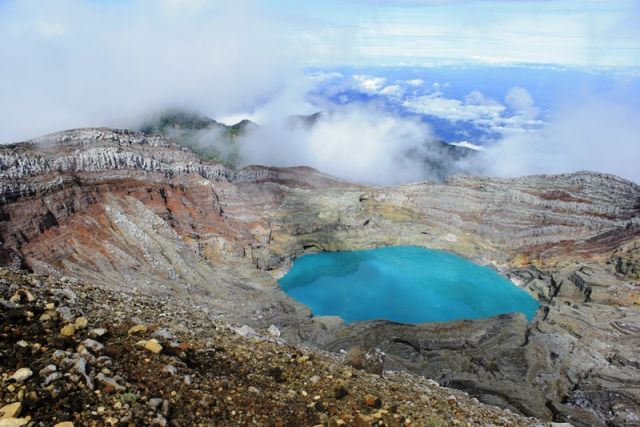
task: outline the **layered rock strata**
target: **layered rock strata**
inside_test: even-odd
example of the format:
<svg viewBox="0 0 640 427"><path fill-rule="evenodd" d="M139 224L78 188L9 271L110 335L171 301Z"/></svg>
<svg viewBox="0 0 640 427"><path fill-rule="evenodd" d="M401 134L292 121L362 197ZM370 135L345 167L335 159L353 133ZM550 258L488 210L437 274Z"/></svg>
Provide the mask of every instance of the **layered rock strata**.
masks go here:
<svg viewBox="0 0 640 427"><path fill-rule="evenodd" d="M111 288L180 298L212 316L262 327L277 324L289 342L304 342L332 350L381 347L387 354L387 367L407 369L466 390L486 402L497 403L527 415L572 422L577 425L629 425L640 422L640 361L636 354L640 344L640 186L614 176L591 172L510 179L454 177L441 184L426 182L389 188L373 188L348 183L308 168L249 167L238 170L202 161L194 154L161 137L123 130L79 129L0 148L0 263L41 273L72 276ZM310 311L280 292L276 280L297 256L307 252L363 248L403 244L447 250L498 269L539 298L543 306L531 324L515 314L478 321L417 325L366 322L345 326L337 319L312 317Z"/></svg>

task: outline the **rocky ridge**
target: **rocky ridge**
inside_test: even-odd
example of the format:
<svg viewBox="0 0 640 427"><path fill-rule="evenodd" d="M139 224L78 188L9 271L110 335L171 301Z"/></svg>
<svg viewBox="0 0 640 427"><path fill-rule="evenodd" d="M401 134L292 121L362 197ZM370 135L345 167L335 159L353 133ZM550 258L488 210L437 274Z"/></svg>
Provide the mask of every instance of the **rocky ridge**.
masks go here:
<svg viewBox="0 0 640 427"><path fill-rule="evenodd" d="M203 162L192 153L161 137L128 131L104 129L83 129L59 133L26 143L0 148L0 262L48 274L73 276L112 290L124 290L162 297L171 295L196 306L212 317L263 328L276 324L286 340L335 351L359 346L367 350L379 347L387 353L386 366L413 371L465 390L480 399L545 419L568 420L577 425L631 425L638 423L640 366L635 350L639 345L639 310L640 186L610 175L589 172L508 179L453 177L442 183L426 182L390 188L371 188L347 183L307 168L273 168L255 167L233 170L219 164ZM511 314L481 321L411 326L369 321L344 327L338 319L312 317L310 311L281 293L275 281L296 257L306 252L374 247L407 244L451 251L500 270L540 299L543 306L532 323Z"/></svg>

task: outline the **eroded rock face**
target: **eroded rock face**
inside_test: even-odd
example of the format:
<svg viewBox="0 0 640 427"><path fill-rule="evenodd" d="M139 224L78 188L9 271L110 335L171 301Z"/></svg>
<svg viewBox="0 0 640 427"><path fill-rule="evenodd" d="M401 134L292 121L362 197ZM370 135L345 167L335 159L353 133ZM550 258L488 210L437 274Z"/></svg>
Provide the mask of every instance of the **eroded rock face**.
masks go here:
<svg viewBox="0 0 640 427"><path fill-rule="evenodd" d="M454 177L441 184L421 183L390 188L371 188L347 183L308 168L250 167L238 170L200 161L194 154L161 137L123 130L83 129L58 133L26 143L0 147L0 264L31 268L37 272L82 278L106 287L181 298L211 316L263 328L274 324L290 342L305 342L333 350L359 346L366 351L379 346L386 354L386 369L408 369L470 392L479 398L531 415L587 425L636 423L640 407L640 362L636 354L640 344L640 186L620 178L591 172L512 179ZM528 324L522 317L510 315L477 321L412 326L366 321L346 327L335 319L311 317L310 311L281 293L274 279L285 272L293 259L306 252L361 248L405 244L448 250L499 269L540 299L543 305L535 320Z"/></svg>
<svg viewBox="0 0 640 427"><path fill-rule="evenodd" d="M522 283L531 292L530 284L537 282L534 289L546 285L551 296L530 325L522 315L506 315L484 320L413 325L404 325L387 322L360 322L339 330L336 340L326 345L327 349L335 351L353 346L379 346L387 355L387 366L392 369L405 369L425 375L451 387L462 388L486 403L492 403L524 413L535 413L544 418L554 418L571 421L575 425L633 425L640 410L637 388L640 378L637 349L640 344L640 316L633 304L620 305L602 301L585 302L584 286L600 286L604 288L624 287L628 285L613 278L595 265L583 266L576 271L547 275L534 269L517 271ZM594 278L589 285L572 282L579 272L590 271Z"/></svg>

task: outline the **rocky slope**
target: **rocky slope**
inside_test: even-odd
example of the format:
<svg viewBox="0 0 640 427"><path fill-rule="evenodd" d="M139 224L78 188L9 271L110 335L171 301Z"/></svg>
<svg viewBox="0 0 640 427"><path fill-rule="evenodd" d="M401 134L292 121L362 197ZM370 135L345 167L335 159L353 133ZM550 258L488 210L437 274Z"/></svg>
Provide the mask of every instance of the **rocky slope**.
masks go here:
<svg viewBox="0 0 640 427"><path fill-rule="evenodd" d="M531 426L540 423L491 406L483 405L465 393L441 387L435 382L396 372L385 372L384 377L353 368L345 357L287 345L279 337L275 326L259 335L248 327L238 328L212 320L204 313L178 301L130 293L109 291L72 280L55 281L48 277L16 274L0 268L0 357L0 425L59 425L119 425L189 426L194 425L355 425L393 425L402 426L473 425Z"/></svg>
<svg viewBox="0 0 640 427"><path fill-rule="evenodd" d="M196 155L163 138L134 132L106 129L83 129L59 133L21 144L0 148L0 262L8 266L29 268L39 273L77 277L115 291L126 290L159 297L171 296L194 305L211 317L265 328L275 323L287 341L336 350L359 346L366 350L378 347L387 352L386 366L417 372L471 393L479 399L544 419L568 420L577 425L632 425L640 422L640 361L636 355L640 342L640 186L613 176L589 172L510 179L455 177L440 184L427 182L390 188L369 188L347 183L304 167L286 169L255 167L233 170L218 164L202 162ZM282 294L275 281L298 255L311 251L362 248L400 244L409 244L451 251L497 268L538 297L544 305L531 324L514 314L478 321L413 326L366 321L346 327L338 319L311 317L309 310Z"/></svg>

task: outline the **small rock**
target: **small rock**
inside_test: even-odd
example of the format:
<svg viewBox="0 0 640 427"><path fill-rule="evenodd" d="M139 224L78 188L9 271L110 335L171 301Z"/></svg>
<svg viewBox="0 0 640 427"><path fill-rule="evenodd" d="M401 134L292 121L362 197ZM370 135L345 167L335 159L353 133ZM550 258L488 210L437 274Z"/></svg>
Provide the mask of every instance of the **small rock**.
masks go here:
<svg viewBox="0 0 640 427"><path fill-rule="evenodd" d="M449 395L446 400L452 405L456 405L458 404L457 399L454 395Z"/></svg>
<svg viewBox="0 0 640 427"><path fill-rule="evenodd" d="M74 316L70 308L66 306L56 307L56 312L61 316L63 320L67 322L71 322L74 321Z"/></svg>
<svg viewBox="0 0 640 427"><path fill-rule="evenodd" d="M281 333L279 329L274 325L272 325L268 328L267 332L270 336L275 337L280 337Z"/></svg>
<svg viewBox="0 0 640 427"><path fill-rule="evenodd" d="M88 320L83 316L76 318L75 322L74 323L75 327L77 330L86 328L88 324Z"/></svg>
<svg viewBox="0 0 640 427"><path fill-rule="evenodd" d="M88 388L92 390L94 386L92 378L87 375L86 370L86 360L83 358L76 355L73 360L73 365L70 370L70 372L74 372L83 377Z"/></svg>
<svg viewBox="0 0 640 427"><path fill-rule="evenodd" d="M157 330L151 335L154 337L163 339L167 341L169 341L173 339L173 335L169 330L165 328L162 328Z"/></svg>
<svg viewBox="0 0 640 427"><path fill-rule="evenodd" d="M383 372L384 364L386 356L379 348L375 348L368 351L364 354L363 369L368 372L382 376Z"/></svg>
<svg viewBox="0 0 640 427"><path fill-rule="evenodd" d="M256 387L250 386L248 389L249 392L255 394L259 394L259 390Z"/></svg>
<svg viewBox="0 0 640 427"><path fill-rule="evenodd" d="M257 333L250 327L248 325L244 325L240 328L234 330L237 334L242 336L246 338L254 338L258 337Z"/></svg>
<svg viewBox="0 0 640 427"><path fill-rule="evenodd" d="M0 427L18 427L23 426L29 423L30 419L26 418L0 418Z"/></svg>
<svg viewBox="0 0 640 427"><path fill-rule="evenodd" d="M89 337L95 339L99 338L103 336L107 333L107 330L103 328L97 328L93 329L88 333Z"/></svg>
<svg viewBox="0 0 640 427"><path fill-rule="evenodd" d="M163 427L167 426L167 422L165 418L161 415L159 414L150 422L152 423L151 425L162 427Z"/></svg>
<svg viewBox="0 0 640 427"><path fill-rule="evenodd" d="M15 402L8 405L3 406L0 410L0 418L14 418L19 416L22 408L22 406L21 402Z"/></svg>
<svg viewBox="0 0 640 427"><path fill-rule="evenodd" d="M68 324L61 329L60 333L62 336L69 337L74 335L76 330L74 325L72 324Z"/></svg>
<svg viewBox="0 0 640 427"><path fill-rule="evenodd" d="M43 382L42 385L46 387L47 386L53 382L57 381L63 377L63 374L59 372L54 372L47 376Z"/></svg>
<svg viewBox="0 0 640 427"><path fill-rule="evenodd" d="M338 400L342 399L343 398L348 395L348 390L343 386L338 386L334 391L334 397Z"/></svg>
<svg viewBox="0 0 640 427"><path fill-rule="evenodd" d="M101 365L107 366L111 366L112 365L112 361L110 357L106 356L101 356L96 359L96 362Z"/></svg>
<svg viewBox="0 0 640 427"><path fill-rule="evenodd" d="M139 324L132 327L128 330L128 334L130 335L140 333L146 333L148 329L146 325Z"/></svg>
<svg viewBox="0 0 640 427"><path fill-rule="evenodd" d="M379 397L372 395L366 395L365 398L365 404L369 407L375 408L377 409L381 408L382 404L381 400Z"/></svg>
<svg viewBox="0 0 640 427"><path fill-rule="evenodd" d="M327 409L327 412L330 417L331 417L335 416L338 412L338 408L334 405L330 404Z"/></svg>
<svg viewBox="0 0 640 427"><path fill-rule="evenodd" d="M163 373L167 373L171 375L175 375L177 373L177 369L175 366L171 365L166 365L162 370Z"/></svg>
<svg viewBox="0 0 640 427"><path fill-rule="evenodd" d="M63 421L65 422L61 422L54 425L54 427L74 427L74 423L69 421Z"/></svg>
<svg viewBox="0 0 640 427"><path fill-rule="evenodd" d="M154 409L158 408L162 403L163 399L161 398L151 398L153 399L149 399L148 403L146 404L150 407Z"/></svg>
<svg viewBox="0 0 640 427"><path fill-rule="evenodd" d="M121 392L126 390L126 388L117 383L117 382L114 378L108 377L101 373L99 373L96 378L98 381L100 383L106 388Z"/></svg>
<svg viewBox="0 0 640 427"><path fill-rule="evenodd" d="M26 380L32 376L33 374L32 370L28 368L20 368L9 378L14 380L17 382L22 382Z"/></svg>
<svg viewBox="0 0 640 427"><path fill-rule="evenodd" d="M51 374L52 373L57 371L57 369L56 365L52 364L50 364L48 365L39 371L39 375L42 377L45 377Z"/></svg>
<svg viewBox="0 0 640 427"><path fill-rule="evenodd" d="M31 302L35 301L35 297L31 294L31 292L26 289L20 289L8 300L14 304L18 304L24 302Z"/></svg>
<svg viewBox="0 0 640 427"><path fill-rule="evenodd" d="M320 377L317 375L315 375L310 378L310 382L313 384L315 384L320 381Z"/></svg>
<svg viewBox="0 0 640 427"><path fill-rule="evenodd" d="M160 344L157 339L151 339L145 344L144 348L156 354L161 352L163 347Z"/></svg>
<svg viewBox="0 0 640 427"><path fill-rule="evenodd" d="M73 303L77 297L75 293L70 289L66 288L59 290L53 292L57 295L61 295Z"/></svg>
<svg viewBox="0 0 640 427"><path fill-rule="evenodd" d="M92 339L84 339L86 340L82 341L82 345L86 348L94 353L97 353L103 350L104 346L104 345Z"/></svg>
<svg viewBox="0 0 640 427"><path fill-rule="evenodd" d="M170 406L169 400L165 399L162 402L161 408L160 411L163 416L167 417L169 414L169 404Z"/></svg>

